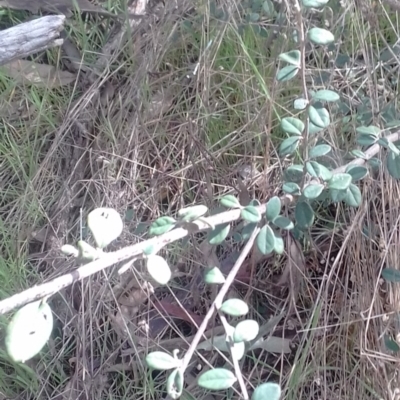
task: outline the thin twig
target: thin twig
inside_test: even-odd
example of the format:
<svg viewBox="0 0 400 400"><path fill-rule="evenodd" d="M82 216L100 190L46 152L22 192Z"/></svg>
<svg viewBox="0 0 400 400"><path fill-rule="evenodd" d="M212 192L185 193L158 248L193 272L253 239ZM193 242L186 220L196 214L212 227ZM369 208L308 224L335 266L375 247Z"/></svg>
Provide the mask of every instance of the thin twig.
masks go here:
<svg viewBox="0 0 400 400"><path fill-rule="evenodd" d="M165 246L189 235L189 234L204 231L210 229L210 225L215 226L236 221L240 219L240 209L235 209L206 218L202 221L195 222L197 227L194 231L183 228L178 228L159 236L110 253L106 253L99 259L84 265L73 271L45 283L33 287L0 301L0 315L33 301L37 300L50 296L71 285L75 282L82 280L115 264L125 261L134 257L141 257L145 249L154 246L154 248L160 248ZM332 171L332 174L343 173L349 165L362 165L368 160L375 156L380 151L380 144L375 144L365 151L365 159L356 159L343 166ZM385 137L390 142L394 142L400 140L400 131ZM285 195L281 200L286 204L292 201L292 197ZM263 205L256 207L261 213L265 213L265 203Z"/></svg>
<svg viewBox="0 0 400 400"><path fill-rule="evenodd" d="M256 228L253 232L234 265L227 277L224 283L214 301L212 305L204 318L202 323L199 328L191 344L182 361L181 368L183 372L186 369L196 349L198 344L202 338L210 320L211 320L213 316L215 311L219 309L225 296L233 282L239 270L248 254L252 248L253 244L260 229Z"/></svg>

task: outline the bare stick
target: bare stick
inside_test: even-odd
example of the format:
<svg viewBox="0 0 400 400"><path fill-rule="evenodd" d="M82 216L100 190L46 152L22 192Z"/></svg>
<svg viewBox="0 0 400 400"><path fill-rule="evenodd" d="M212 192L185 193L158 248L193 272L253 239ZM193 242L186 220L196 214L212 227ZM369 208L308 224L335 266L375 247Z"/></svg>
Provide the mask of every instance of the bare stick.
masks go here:
<svg viewBox="0 0 400 400"><path fill-rule="evenodd" d="M60 33L64 28L65 15L55 15L51 16L47 16L23 23L8 29L0 31L0 66L17 59L23 58L35 53L57 46L60 46L64 41L58 37Z"/></svg>
<svg viewBox="0 0 400 400"><path fill-rule="evenodd" d="M178 228L159 236L119 250L111 253L106 253L99 259L84 265L74 271L56 278L53 280L33 287L0 301L0 315L33 301L52 295L74 283L112 266L117 263L142 255L144 250L150 246L160 248L187 236L191 233L203 231L208 229L213 226L236 221L240 218L240 210L236 209L206 218L201 221L196 221L197 228L194 232L184 228ZM368 149L365 153L365 159L356 159L345 165L334 170L333 174L340 173L346 170L349 165L362 165L368 160L375 156L379 152L380 148L379 144L375 144ZM394 142L400 139L400 132L396 132L386 137L389 142ZM285 196L281 199L283 203L288 203L292 200L292 196ZM265 212L265 204L257 207L261 214Z"/></svg>

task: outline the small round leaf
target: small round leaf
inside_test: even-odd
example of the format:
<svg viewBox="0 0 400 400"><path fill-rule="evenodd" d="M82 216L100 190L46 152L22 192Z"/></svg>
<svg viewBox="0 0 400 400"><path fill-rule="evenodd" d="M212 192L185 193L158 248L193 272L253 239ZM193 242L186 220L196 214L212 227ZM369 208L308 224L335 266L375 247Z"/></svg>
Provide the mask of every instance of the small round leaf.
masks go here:
<svg viewBox="0 0 400 400"><path fill-rule="evenodd" d="M207 213L208 209L208 207L204 205L197 205L195 206L189 207L182 209L178 211L178 215L180 220L186 222L192 222L203 216Z"/></svg>
<svg viewBox="0 0 400 400"><path fill-rule="evenodd" d="M241 206L238 200L235 196L231 195L227 195L223 197L220 200L221 205L228 208L240 208Z"/></svg>
<svg viewBox="0 0 400 400"><path fill-rule="evenodd" d="M201 374L198 380L198 385L203 388L216 391L230 388L237 380L234 374L230 371L226 369L222 368L214 368L216 369L209 370Z"/></svg>
<svg viewBox="0 0 400 400"><path fill-rule="evenodd" d="M279 148L279 154L283 157L287 155L290 155L295 152L299 144L301 137L297 136L293 136L284 140L281 144Z"/></svg>
<svg viewBox="0 0 400 400"><path fill-rule="evenodd" d="M225 278L222 273L218 267L214 267L206 270L204 275L204 279L205 283L210 284L222 284L225 282Z"/></svg>
<svg viewBox="0 0 400 400"><path fill-rule="evenodd" d="M387 156L386 161L386 165L389 173L392 177L396 179L400 179L400 155L396 155L394 152L390 151L389 150Z"/></svg>
<svg viewBox="0 0 400 400"><path fill-rule="evenodd" d="M324 189L324 185L322 184L311 184L307 186L306 186L303 191L303 195L308 199L314 199L318 198Z"/></svg>
<svg viewBox="0 0 400 400"><path fill-rule="evenodd" d="M249 308L247 304L242 300L234 298L226 300L221 306L219 310L229 315L237 317L245 315L249 312Z"/></svg>
<svg viewBox="0 0 400 400"><path fill-rule="evenodd" d="M166 386L168 395L174 400L176 400L180 398L182 394L183 391L184 379L181 369L174 369L176 370L172 371L167 380L167 384Z"/></svg>
<svg viewBox="0 0 400 400"><path fill-rule="evenodd" d="M285 53L281 53L278 57L279 59L295 66L299 67L300 65L301 52L298 50L293 50Z"/></svg>
<svg viewBox="0 0 400 400"><path fill-rule="evenodd" d="M311 28L308 32L308 36L309 40L315 44L320 45L327 45L333 43L335 39L333 34L329 31L325 29L314 27L315 28Z"/></svg>
<svg viewBox="0 0 400 400"><path fill-rule="evenodd" d="M156 370L167 370L179 367L181 361L173 357L167 353L160 351L150 352L146 357L146 362L149 367Z"/></svg>
<svg viewBox="0 0 400 400"><path fill-rule="evenodd" d="M351 183L348 189L347 188L347 193L345 198L344 200L346 204L352 207L358 207L361 205L362 201L362 196L359 187L352 183Z"/></svg>
<svg viewBox="0 0 400 400"><path fill-rule="evenodd" d="M250 205L245 207L241 210L241 217L245 220L253 223L257 222L261 220L261 214L259 210L255 207Z"/></svg>
<svg viewBox="0 0 400 400"><path fill-rule="evenodd" d="M53 316L50 307L46 302L40 300L26 305L16 312L7 327L5 341L6 351L14 362L24 362L32 358L40 352L47 342L50 337L53 327Z"/></svg>
<svg viewBox="0 0 400 400"><path fill-rule="evenodd" d="M230 225L229 223L227 224L222 224L215 227L215 229L211 230L208 234L208 240L210 244L215 245L222 243L226 238L229 233L230 229Z"/></svg>
<svg viewBox="0 0 400 400"><path fill-rule="evenodd" d="M163 285L167 284L171 278L172 275L171 270L168 264L164 258L158 255L151 255L147 257L146 267L149 273L154 280L160 284Z"/></svg>
<svg viewBox="0 0 400 400"><path fill-rule="evenodd" d="M88 226L93 236L97 246L102 249L108 245L113 241L119 237L122 232L123 228L123 222L121 217L118 212L113 209L109 208L98 208L90 212L88 216Z"/></svg>
<svg viewBox="0 0 400 400"><path fill-rule="evenodd" d="M149 230L149 234L152 236L157 236L165 233L171 230L175 227L176 221L174 218L167 216L163 216L154 221L150 226Z"/></svg>
<svg viewBox="0 0 400 400"><path fill-rule="evenodd" d="M306 99L302 98L297 98L299 99L294 100L294 108L297 110L302 110L306 108L309 103Z"/></svg>
<svg viewBox="0 0 400 400"><path fill-rule="evenodd" d="M289 65L284 67L279 70L276 76L276 79L281 82L288 81L290 80L298 74L299 68L296 66Z"/></svg>
<svg viewBox="0 0 400 400"><path fill-rule="evenodd" d="M298 118L290 117L286 117L281 120L281 127L284 132L288 133L288 134L301 136L305 127L304 123L299 119Z"/></svg>
<svg viewBox="0 0 400 400"><path fill-rule="evenodd" d="M339 100L340 100L340 98L339 94L334 91L330 90L319 90L313 94L313 100L331 102L335 102Z"/></svg>
<svg viewBox="0 0 400 400"><path fill-rule="evenodd" d="M307 202L303 201L299 201L296 205L295 210L295 215L298 226L303 229L309 229L312 225L314 221L314 212L311 207Z"/></svg>
<svg viewBox="0 0 400 400"><path fill-rule="evenodd" d="M322 145L318 145L311 149L309 155L310 158L315 158L323 156L329 153L332 149L330 145L324 144L320 144Z"/></svg>
<svg viewBox="0 0 400 400"><path fill-rule="evenodd" d="M258 386L253 393L251 400L279 400L281 395L281 389L279 385L275 383L273 383L267 382L269 383L264 383Z"/></svg>
<svg viewBox="0 0 400 400"><path fill-rule="evenodd" d="M272 221L274 219L280 214L281 208L281 201L279 197L278 196L274 196L267 202L266 207L266 217L268 221Z"/></svg>
<svg viewBox="0 0 400 400"><path fill-rule="evenodd" d="M279 254L279 255L283 254L284 250L284 242L282 237L276 236L275 239L275 244L274 249L275 253Z"/></svg>
<svg viewBox="0 0 400 400"><path fill-rule="evenodd" d="M346 190L350 185L352 181L352 177L350 174L346 173L340 173L333 175L333 177L329 180L328 185L329 189L338 190Z"/></svg>
<svg viewBox="0 0 400 400"><path fill-rule="evenodd" d="M260 231L257 236L256 240L256 244L260 252L265 255L272 253L275 247L275 242L276 238L274 233L272 229L269 225L265 225Z"/></svg>
<svg viewBox="0 0 400 400"><path fill-rule="evenodd" d="M282 216L278 216L273 220L273 224L278 227L278 228L287 230L291 230L294 228L294 224L293 223L289 218Z"/></svg>
<svg viewBox="0 0 400 400"><path fill-rule="evenodd" d="M259 330L259 324L254 320L243 320L236 325L235 330L233 334L233 342L238 343L246 341L250 341L256 338L258 334Z"/></svg>
<svg viewBox="0 0 400 400"><path fill-rule="evenodd" d="M293 182L288 182L283 184L282 189L285 193L295 195L300 195L301 193L301 191L299 185Z"/></svg>
<svg viewBox="0 0 400 400"><path fill-rule="evenodd" d="M352 176L352 181L353 183L358 181L364 178L368 175L368 169L364 166L357 166L351 165L346 169L346 173L347 173Z"/></svg>
<svg viewBox="0 0 400 400"><path fill-rule="evenodd" d="M308 110L309 114L310 121L316 126L320 128L326 128L329 124L330 122L329 115L328 111L324 108L314 108L316 107L310 105Z"/></svg>

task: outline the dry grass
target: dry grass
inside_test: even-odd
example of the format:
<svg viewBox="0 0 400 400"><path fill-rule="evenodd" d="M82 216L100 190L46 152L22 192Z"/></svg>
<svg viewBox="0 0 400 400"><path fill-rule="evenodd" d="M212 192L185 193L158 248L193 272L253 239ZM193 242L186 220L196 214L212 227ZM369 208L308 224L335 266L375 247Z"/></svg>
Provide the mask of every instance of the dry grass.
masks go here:
<svg viewBox="0 0 400 400"><path fill-rule="evenodd" d="M101 75L89 84L81 80L76 86L54 90L20 85L0 75L4 103L16 102L28 112L14 120L2 114L0 148L0 217L2 297L73 268L59 255L59 246L87 234L80 221L95 205L113 207L125 216L126 230L114 247L120 247L143 239L147 222L196 202L214 206L213 199L223 193L236 193L241 187L238 178L244 166L256 168L261 173L258 180L244 180L249 195L262 201L279 192L282 163L275 154L280 140L279 119L291 112L293 99L301 92L300 82L284 85L275 83L276 55L295 46L291 40L279 38L270 42L250 31L241 37L236 30L241 21L236 2L220 2L230 11L227 22L214 21L206 4L197 27L190 29L182 21L196 22L189 1L182 1L177 9L169 1L157 17L151 16L112 57ZM358 209L320 209L318 224L311 232L312 245L305 249L305 268L294 312L274 334L292 338L295 345L292 354L276 355L263 351L248 357L242 368L250 386L269 379L281 381L286 399L367 399L396 398L398 387L396 367L398 358L384 347L384 334L396 338L398 331L396 286L383 284L379 279L382 266L397 266L399 250L398 184L383 170L363 183L363 205ZM116 398L160 399L163 395L165 375L150 374L142 361L145 353L156 344L168 350L184 347L195 328L170 315L175 311L161 308L181 303L203 316L214 295L197 283L198 269L209 261L205 249L199 246L199 238L193 237L163 251L178 276L170 286L150 295L140 279L141 265L119 278L115 269L94 276L54 297L52 305L58 320L47 354L29 365L12 367L4 354L0 354L0 390L8 398ZM397 108L396 96L377 68L377 53L384 48L380 31L391 45L400 34L397 17L377 4L378 25L371 29L371 16L348 1L338 16L332 19L336 33L344 29L338 53L365 57L358 60L359 75L347 76L348 68L334 68L310 50L310 79L328 73L331 83L356 106L364 89L374 110L380 110L383 95ZM291 303L289 294L275 285L285 267L286 257L250 264L251 282L233 287L252 304L251 315L262 323ZM86 64L91 70L104 41L94 28L96 21L79 21L70 30L84 51ZM353 147L351 134L357 115L349 123L338 118L326 134L341 160L342 150ZM239 246L232 240L215 254L224 268L229 268ZM195 386L196 362L188 372L188 393L199 399L212 399ZM215 353L197 356L204 368L224 361ZM61 60L58 52L51 52L47 60ZM281 26L281 32L290 37L290 27ZM366 237L365 228L374 232Z"/></svg>

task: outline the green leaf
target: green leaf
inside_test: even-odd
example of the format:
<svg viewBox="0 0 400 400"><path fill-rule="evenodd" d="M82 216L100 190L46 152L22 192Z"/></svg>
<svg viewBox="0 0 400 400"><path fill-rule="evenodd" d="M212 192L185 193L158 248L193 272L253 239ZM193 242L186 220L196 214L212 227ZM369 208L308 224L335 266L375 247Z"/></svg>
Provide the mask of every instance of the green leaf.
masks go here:
<svg viewBox="0 0 400 400"><path fill-rule="evenodd" d="M364 178L368 175L368 169L364 166L359 166L349 165L346 169L346 173L347 173L352 176L352 181L353 183L358 181Z"/></svg>
<svg viewBox="0 0 400 400"><path fill-rule="evenodd" d="M53 316L49 305L42 300L30 303L24 306L15 313L7 327L5 339L5 345L7 352L12 360L16 362L20 362L24 363L38 354L49 340L53 327Z"/></svg>
<svg viewBox="0 0 400 400"><path fill-rule="evenodd" d="M394 340L389 337L391 336L385 335L384 338L385 345L388 349L389 350L394 352L398 352L400 350L400 346Z"/></svg>
<svg viewBox="0 0 400 400"><path fill-rule="evenodd" d="M222 273L218 267L214 267L212 268L206 269L204 276L204 279L205 283L210 284L222 284L225 282L225 278Z"/></svg>
<svg viewBox="0 0 400 400"><path fill-rule="evenodd" d="M221 205L228 208L241 208L241 206L238 200L235 196L231 195L227 195L223 197L220 200Z"/></svg>
<svg viewBox="0 0 400 400"><path fill-rule="evenodd" d="M145 359L148 366L153 369L158 370L167 370L175 368L179 366L180 362L181 361L173 357L167 353L160 351L156 351L148 354Z"/></svg>
<svg viewBox="0 0 400 400"><path fill-rule="evenodd" d="M346 173L340 173L332 176L332 178L328 181L328 185L329 189L336 190L346 190L350 185L352 181L352 177L350 174Z"/></svg>
<svg viewBox="0 0 400 400"><path fill-rule="evenodd" d="M279 148L279 154L283 157L287 155L290 155L295 152L299 144L300 138L302 138L297 136L293 136L284 140L281 144Z"/></svg>
<svg viewBox="0 0 400 400"><path fill-rule="evenodd" d="M272 253L275 247L275 240L276 238L274 233L272 229L269 225L265 225L260 231L257 236L256 240L256 244L260 252L265 255Z"/></svg>
<svg viewBox="0 0 400 400"><path fill-rule="evenodd" d="M251 205L244 207L241 211L241 217L245 220L249 222L257 222L261 220L261 214L259 210L253 206L249 206Z"/></svg>
<svg viewBox="0 0 400 400"><path fill-rule="evenodd" d="M252 234L254 230L257 226L258 225L256 221L255 223L247 223L243 228L241 232L241 236L243 241L248 240Z"/></svg>
<svg viewBox="0 0 400 400"><path fill-rule="evenodd" d="M182 394L183 390L184 382L184 378L181 369L178 368L173 371L172 371L167 380L167 384L166 386L168 395L174 400L176 400L180 398Z"/></svg>
<svg viewBox="0 0 400 400"><path fill-rule="evenodd" d="M310 105L308 110L310 121L316 126L320 128L326 128L330 123L329 115L328 111L324 108L314 108L316 107Z"/></svg>
<svg viewBox="0 0 400 400"><path fill-rule="evenodd" d="M123 228L123 222L121 217L118 212L113 209L109 208L98 208L90 212L87 219L89 228L93 236L95 241L98 248L102 249L108 245L113 241L119 237L122 232Z"/></svg>
<svg viewBox="0 0 400 400"><path fill-rule="evenodd" d="M315 44L320 45L327 45L333 43L335 39L333 34L329 31L325 29L314 27L315 28L311 28L308 32L308 36L309 40Z"/></svg>
<svg viewBox="0 0 400 400"><path fill-rule="evenodd" d="M313 94L312 99L318 101L335 102L341 99L338 93L334 91L330 90L319 90Z"/></svg>
<svg viewBox="0 0 400 400"><path fill-rule="evenodd" d="M324 189L324 185L322 184L310 184L303 189L303 195L308 199L314 199L318 198Z"/></svg>
<svg viewBox="0 0 400 400"><path fill-rule="evenodd" d="M347 189L345 190L330 190L331 200L336 203L340 202L345 200L347 196Z"/></svg>
<svg viewBox="0 0 400 400"><path fill-rule="evenodd" d="M361 205L362 201L362 197L360 189L355 185L352 182L347 190L347 194L344 200L346 204L352 207L358 207Z"/></svg>
<svg viewBox="0 0 400 400"><path fill-rule="evenodd" d="M358 149L355 149L350 152L352 156L353 155L356 158L360 158L365 160L367 157L365 153Z"/></svg>
<svg viewBox="0 0 400 400"><path fill-rule="evenodd" d="M270 198L266 205L266 212L265 214L268 221L271 221L279 215L281 210L281 201L279 197L277 196L273 196L275 197Z"/></svg>
<svg viewBox="0 0 400 400"><path fill-rule="evenodd" d="M247 304L242 300L236 298L232 298L225 301L224 302L220 307L220 311L225 313L229 315L237 317L245 315L249 312L249 308Z"/></svg>
<svg viewBox="0 0 400 400"><path fill-rule="evenodd" d="M329 181L333 176L332 172L327 168L321 164L318 163L314 161L310 161L306 163L306 169L309 174L314 177L322 179L324 181Z"/></svg>
<svg viewBox="0 0 400 400"><path fill-rule="evenodd" d="M285 193L295 195L300 195L301 193L301 191L299 185L293 182L288 182L283 184L282 189Z"/></svg>
<svg viewBox="0 0 400 400"><path fill-rule="evenodd" d="M291 230L294 228L294 224L293 223L290 219L283 216L278 216L272 221L274 225L281 229L287 230Z"/></svg>
<svg viewBox="0 0 400 400"><path fill-rule="evenodd" d="M297 110L304 110L307 106L309 103L306 99L302 98L299 98L294 101L294 108Z"/></svg>
<svg viewBox="0 0 400 400"><path fill-rule="evenodd" d="M214 368L216 369L209 370L201 374L198 380L198 385L203 388L216 391L230 388L237 380L234 374L230 371L226 369L222 368Z"/></svg>
<svg viewBox="0 0 400 400"><path fill-rule="evenodd" d="M392 177L396 179L400 179L400 156L391 151L389 151L387 155L386 161L386 165L389 173Z"/></svg>
<svg viewBox="0 0 400 400"><path fill-rule="evenodd" d="M284 177L285 181L290 182L300 183L303 177L304 172L303 171L303 165L293 164L286 169L284 173Z"/></svg>
<svg viewBox="0 0 400 400"><path fill-rule="evenodd" d="M79 257L83 260L88 261L92 261L98 258L99 254L98 250L94 248L83 240L79 240L77 244L79 251Z"/></svg>
<svg viewBox="0 0 400 400"><path fill-rule="evenodd" d="M167 232L171 230L175 227L176 221L174 218L167 216L163 216L154 221L151 225L149 229L149 234L152 236L158 236Z"/></svg>
<svg viewBox="0 0 400 400"><path fill-rule="evenodd" d="M260 17L260 14L256 13L251 13L249 17L249 18L251 22L255 22L259 21Z"/></svg>
<svg viewBox="0 0 400 400"><path fill-rule="evenodd" d="M357 139L357 143L362 146L369 146L375 144L378 139L375 135L366 133L361 133L363 134L358 134Z"/></svg>
<svg viewBox="0 0 400 400"><path fill-rule="evenodd" d="M268 17L273 17L275 14L275 10L274 5L271 0L266 0L263 2L263 6L262 6L264 11Z"/></svg>
<svg viewBox="0 0 400 400"><path fill-rule="evenodd" d="M294 50L281 54L277 57L281 60L293 65L297 67L300 67L300 63L301 53L299 50Z"/></svg>
<svg viewBox="0 0 400 400"><path fill-rule="evenodd" d="M324 144L320 144L322 145L318 145L311 149L309 155L310 158L315 158L323 156L329 153L332 149L330 145Z"/></svg>
<svg viewBox="0 0 400 400"><path fill-rule="evenodd" d="M260 385L256 388L252 395L251 400L279 400L281 395L281 389L279 385L275 383L273 383L268 382Z"/></svg>
<svg viewBox="0 0 400 400"><path fill-rule="evenodd" d="M385 281L389 282L398 283L400 282L400 270L399 270L392 268L384 268L382 271L382 277Z"/></svg>
<svg viewBox="0 0 400 400"><path fill-rule="evenodd" d="M170 268L168 264L164 258L158 255L151 255L147 257L146 267L149 273L154 280L160 284L163 285L167 284L171 278L172 274Z"/></svg>
<svg viewBox="0 0 400 400"><path fill-rule="evenodd" d="M216 245L222 243L226 238L229 233L230 229L230 224L228 223L226 224L222 224L215 227L215 229L211 230L208 234L208 242L213 245Z"/></svg>
<svg viewBox="0 0 400 400"><path fill-rule="evenodd" d="M373 171L379 170L382 165L382 161L376 157L372 157L367 161L368 165L372 168Z"/></svg>
<svg viewBox="0 0 400 400"><path fill-rule="evenodd" d="M259 330L259 324L254 320L249 320L251 319L248 320L244 320L240 322L236 325L235 330L233 336L233 340L236 344L237 343L254 340L258 334Z"/></svg>
<svg viewBox="0 0 400 400"><path fill-rule="evenodd" d="M385 137L378 139L377 143L383 147L392 151L397 155L399 155L400 154L400 150L395 146L393 142L391 142Z"/></svg>
<svg viewBox="0 0 400 400"><path fill-rule="evenodd" d="M189 207L182 209L178 211L178 216L181 221L188 222L192 222L203 216L207 213L208 209L208 207L204 205L197 205L195 206Z"/></svg>
<svg viewBox="0 0 400 400"><path fill-rule="evenodd" d="M382 130L378 127L371 125L369 126L361 126L356 128L356 132L360 134L366 134L376 136L374 137L378 138L381 131Z"/></svg>
<svg viewBox="0 0 400 400"><path fill-rule="evenodd" d="M279 70L276 76L276 79L281 82L288 81L290 80L298 74L299 69L298 67L289 65L284 67Z"/></svg>
<svg viewBox="0 0 400 400"><path fill-rule="evenodd" d="M298 118L290 117L286 117L281 119L281 127L284 132L288 133L288 134L301 136L305 127L304 123L299 119Z"/></svg>
<svg viewBox="0 0 400 400"><path fill-rule="evenodd" d="M303 201L299 201L296 205L295 210L295 216L298 226L302 229L307 229L311 227L314 221L314 212L311 207L307 202Z"/></svg>
<svg viewBox="0 0 400 400"><path fill-rule="evenodd" d="M284 242L281 236L275 236L275 244L274 249L275 253L280 254L278 255L283 254L284 250Z"/></svg>

